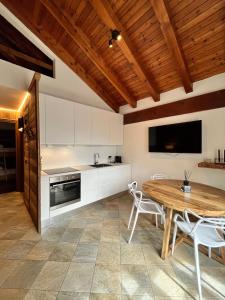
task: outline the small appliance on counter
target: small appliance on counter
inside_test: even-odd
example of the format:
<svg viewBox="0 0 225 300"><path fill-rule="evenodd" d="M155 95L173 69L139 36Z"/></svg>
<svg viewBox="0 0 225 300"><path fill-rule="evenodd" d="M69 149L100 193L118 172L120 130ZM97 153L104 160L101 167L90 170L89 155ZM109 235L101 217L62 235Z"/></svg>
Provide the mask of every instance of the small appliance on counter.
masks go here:
<svg viewBox="0 0 225 300"><path fill-rule="evenodd" d="M122 157L120 156L115 156L115 163L122 163Z"/></svg>

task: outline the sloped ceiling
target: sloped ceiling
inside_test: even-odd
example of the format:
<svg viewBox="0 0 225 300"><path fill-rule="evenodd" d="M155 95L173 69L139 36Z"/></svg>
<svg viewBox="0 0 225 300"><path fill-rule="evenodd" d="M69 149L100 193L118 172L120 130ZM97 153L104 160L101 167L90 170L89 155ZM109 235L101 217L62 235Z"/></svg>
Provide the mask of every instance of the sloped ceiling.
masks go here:
<svg viewBox="0 0 225 300"><path fill-rule="evenodd" d="M56 77L55 80L44 75L41 76L40 85L40 92L52 95L57 97L61 97L69 100L104 109L111 110L111 109L94 91L57 56L42 42L5 7L0 2L0 14L4 16L4 17L33 43L48 56L54 60ZM2 60L0 60L0 95L3 88L10 88L19 92L22 91L26 91L32 79L34 72L24 68ZM11 106L10 99L8 96L4 102L4 107L7 105ZM0 106L3 107L3 102L1 97L0 102Z"/></svg>
<svg viewBox="0 0 225 300"><path fill-rule="evenodd" d="M187 94L193 90L193 83L225 71L225 37L224 33L225 25L225 0L192 0L188 1L172 0L78 0L74 1L68 0L37 0L31 1L3 0L4 5L9 9L79 76L114 110L118 111L119 107L128 103L132 107L136 107L138 100L151 96L152 101L159 101L162 93L182 86ZM114 42L114 47L109 50L108 43L110 36L110 29L120 29L123 37L122 42Z"/></svg>

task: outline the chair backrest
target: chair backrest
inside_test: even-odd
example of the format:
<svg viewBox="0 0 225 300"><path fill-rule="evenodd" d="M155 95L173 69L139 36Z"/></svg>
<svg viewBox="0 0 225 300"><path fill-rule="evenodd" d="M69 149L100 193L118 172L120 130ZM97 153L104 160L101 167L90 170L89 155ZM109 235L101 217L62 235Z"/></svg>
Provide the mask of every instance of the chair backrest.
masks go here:
<svg viewBox="0 0 225 300"><path fill-rule="evenodd" d="M128 187L130 194L134 195L133 194L133 191L134 193L137 189L137 181L135 181L131 182L129 185L128 183Z"/></svg>
<svg viewBox="0 0 225 300"><path fill-rule="evenodd" d="M198 220L192 230L190 234L194 234L199 226L209 227L210 228L214 228L222 239L224 239L225 231L225 217L218 217L214 218L208 217L202 217L192 211L188 209L187 208L184 212L184 217L188 224L190 221L189 216L193 216L197 218Z"/></svg>
<svg viewBox="0 0 225 300"><path fill-rule="evenodd" d="M166 174L164 173L155 173L157 174L153 174L151 178L152 178L152 180L167 179L170 177Z"/></svg>
<svg viewBox="0 0 225 300"><path fill-rule="evenodd" d="M143 193L140 191L133 191L133 194L132 192L134 199L135 203L134 201L136 207L138 207L139 206L141 202L143 197Z"/></svg>

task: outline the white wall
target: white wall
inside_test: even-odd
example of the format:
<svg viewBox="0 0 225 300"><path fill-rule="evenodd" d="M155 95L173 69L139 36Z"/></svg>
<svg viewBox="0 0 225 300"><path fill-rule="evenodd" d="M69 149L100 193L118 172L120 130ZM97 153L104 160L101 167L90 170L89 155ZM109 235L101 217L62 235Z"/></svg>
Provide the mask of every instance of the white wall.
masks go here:
<svg viewBox="0 0 225 300"><path fill-rule="evenodd" d="M214 159L217 148L225 149L225 108L222 108L213 110L200 112L178 116L169 117L156 120L149 121L126 125L124 129L124 145L122 151L123 156L126 162L132 163L132 178L136 180L141 184L145 180L150 179L150 176L155 173L162 172L167 173L171 178L178 179L183 179L183 173L185 169L191 170L192 172L191 180L207 184L225 189L225 171L221 170L201 168L197 168L197 164L207 158ZM152 153L148 153L148 127L153 126L190 121L194 120L202 120L202 132L203 150L202 154L174 154Z"/></svg>
<svg viewBox="0 0 225 300"><path fill-rule="evenodd" d="M113 156L117 155L117 146L41 146L42 168L43 169L62 167L79 165L88 164L94 164L94 153L99 153L100 157L99 162L107 162L109 155Z"/></svg>
<svg viewBox="0 0 225 300"><path fill-rule="evenodd" d="M225 189L225 171L213 169L198 168L197 164L205 159L214 159L217 148L225 149L225 108L218 109L177 116L170 117L126 125L124 127L124 145L121 149L121 153L125 161L132 164L132 177L140 183L150 178L152 174L160 172L166 172L171 178L178 179L183 179L184 168L192 171L191 180L207 184L224 189ZM174 154L148 153L148 127L153 126L189 121L202 120L203 132L203 150L202 154ZM123 114L136 111L151 107L165 104L218 90L225 89L225 73L223 73L194 83L192 93L186 94L182 88L175 89L161 94L161 98L160 102L154 102L150 97L139 101L138 102L137 108L133 109L126 105L120 108L120 112Z"/></svg>

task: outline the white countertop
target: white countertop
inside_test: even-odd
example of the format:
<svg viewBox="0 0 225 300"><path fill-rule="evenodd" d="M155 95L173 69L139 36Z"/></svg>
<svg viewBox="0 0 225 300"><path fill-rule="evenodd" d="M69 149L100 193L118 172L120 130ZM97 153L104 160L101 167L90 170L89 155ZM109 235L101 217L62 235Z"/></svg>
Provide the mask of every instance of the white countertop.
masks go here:
<svg viewBox="0 0 225 300"><path fill-rule="evenodd" d="M89 165L80 165L76 166L65 166L67 167L71 167L77 170L73 172L60 173L49 175L42 170L41 172L41 176L55 176L66 175L71 174L84 172L86 171L99 169L110 168L109 166L105 167L96 168ZM127 163L114 163L109 165L112 167L127 165L130 165Z"/></svg>

